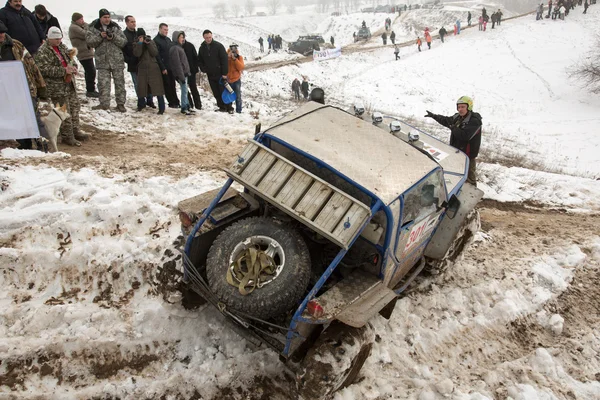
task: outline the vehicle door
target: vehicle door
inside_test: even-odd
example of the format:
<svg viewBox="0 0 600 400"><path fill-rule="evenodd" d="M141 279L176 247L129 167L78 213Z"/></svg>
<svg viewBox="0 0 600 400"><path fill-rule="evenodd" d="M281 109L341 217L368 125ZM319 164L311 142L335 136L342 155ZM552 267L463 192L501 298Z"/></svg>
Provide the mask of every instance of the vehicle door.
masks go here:
<svg viewBox="0 0 600 400"><path fill-rule="evenodd" d="M439 167L402 195L401 223L396 240L395 254L398 266L391 280L391 287L395 286L402 278L422 256L425 248L435 228L439 224L440 216L444 210L441 206L447 197L442 171Z"/></svg>

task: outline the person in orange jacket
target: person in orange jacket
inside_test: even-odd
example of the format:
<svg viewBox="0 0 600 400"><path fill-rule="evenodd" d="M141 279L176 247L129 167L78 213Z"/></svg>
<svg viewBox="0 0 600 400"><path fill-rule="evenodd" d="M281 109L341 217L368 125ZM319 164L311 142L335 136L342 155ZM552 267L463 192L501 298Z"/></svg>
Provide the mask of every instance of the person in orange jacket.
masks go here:
<svg viewBox="0 0 600 400"><path fill-rule="evenodd" d="M421 48L422 42L420 38L421 37L418 37L416 43L418 47L418 51L421 52Z"/></svg>
<svg viewBox="0 0 600 400"><path fill-rule="evenodd" d="M425 31L424 35L429 49L431 49L431 44L432 38L428 28L426 28Z"/></svg>
<svg viewBox="0 0 600 400"><path fill-rule="evenodd" d="M234 43L229 46L229 49L227 50L228 56L228 71L227 78L229 83L231 87L234 91L236 95L236 107L235 111L238 113L242 112L241 83L241 74L245 67L243 56L239 54L238 45Z"/></svg>

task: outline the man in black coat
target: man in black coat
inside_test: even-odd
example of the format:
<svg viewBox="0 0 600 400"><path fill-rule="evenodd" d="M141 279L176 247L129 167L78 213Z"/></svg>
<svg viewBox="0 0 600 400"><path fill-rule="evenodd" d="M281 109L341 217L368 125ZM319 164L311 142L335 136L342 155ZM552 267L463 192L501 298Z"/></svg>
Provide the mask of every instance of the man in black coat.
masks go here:
<svg viewBox="0 0 600 400"><path fill-rule="evenodd" d="M44 5L38 4L40 5L36 5L34 10L36 19L40 26L45 37L50 27L55 26L62 30L59 23L58 19L51 14L47 11Z"/></svg>
<svg viewBox="0 0 600 400"><path fill-rule="evenodd" d="M127 71L130 73L137 95L138 91L138 82L137 75L139 59L133 55L133 44L138 42L136 18L128 14L125 18L126 27L123 33L127 39L127 43L122 49L124 56L125 63L127 64ZM137 106L137 110L140 111L146 107L156 108L153 102L153 97L151 93L146 98L138 96Z"/></svg>
<svg viewBox="0 0 600 400"><path fill-rule="evenodd" d="M29 10L22 6L22 0L8 0L4 8L0 9L0 20L4 23L8 30L8 36L21 42L32 55L36 53L42 42L46 38L35 16Z"/></svg>
<svg viewBox="0 0 600 400"><path fill-rule="evenodd" d="M430 117L440 124L451 129L450 145L465 153L470 159L467 182L476 186L476 158L478 154L481 142L482 119L480 114L473 112L473 100L467 96L463 96L457 100L457 113L451 116L445 116L434 114L428 111L425 117Z"/></svg>
<svg viewBox="0 0 600 400"><path fill-rule="evenodd" d="M168 36L169 28L167 24L161 23L159 26L159 32L153 39L157 46L159 54L157 58L158 63L163 75L163 82L166 96L169 108L180 108L180 103L177 95L174 75L170 69L169 60L169 49L174 45L172 41Z"/></svg>
<svg viewBox="0 0 600 400"><path fill-rule="evenodd" d="M189 102L190 107L194 107L199 110L202 109L202 105L199 93L196 82L196 76L199 70L198 61L198 54L196 51L195 46L191 43L185 38L182 46L186 55L188 62L190 70L190 74L187 79L188 84L191 94L191 98Z"/></svg>
<svg viewBox="0 0 600 400"><path fill-rule="evenodd" d="M221 95L225 88L223 82L227 81L228 67L228 56L225 47L220 43L214 40L211 31L207 29L203 33L204 42L201 45L198 54L198 59L200 70L207 74L208 80L219 109L216 111L227 112L229 107L223 102Z"/></svg>

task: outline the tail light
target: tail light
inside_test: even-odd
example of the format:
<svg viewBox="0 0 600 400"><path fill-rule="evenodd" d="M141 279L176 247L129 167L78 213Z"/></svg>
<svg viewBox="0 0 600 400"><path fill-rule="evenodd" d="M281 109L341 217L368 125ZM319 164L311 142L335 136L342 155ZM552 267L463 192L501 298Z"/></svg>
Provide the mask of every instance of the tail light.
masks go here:
<svg viewBox="0 0 600 400"><path fill-rule="evenodd" d="M190 228L188 227L192 226L192 221L189 215L186 213L182 211L180 211L179 216L179 218L183 227L186 228Z"/></svg>
<svg viewBox="0 0 600 400"><path fill-rule="evenodd" d="M321 318L324 314L324 310L322 306L315 300L312 300L308 302L307 306L307 310L310 315L315 318Z"/></svg>

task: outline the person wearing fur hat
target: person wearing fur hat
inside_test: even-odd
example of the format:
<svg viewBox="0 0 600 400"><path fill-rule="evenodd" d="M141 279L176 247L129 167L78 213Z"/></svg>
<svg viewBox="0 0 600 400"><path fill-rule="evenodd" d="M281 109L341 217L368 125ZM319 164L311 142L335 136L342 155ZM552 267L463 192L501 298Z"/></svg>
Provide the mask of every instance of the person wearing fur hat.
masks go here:
<svg viewBox="0 0 600 400"><path fill-rule="evenodd" d="M84 68L86 87L86 97L98 98L99 94L96 90L96 86L95 82L96 78L96 69L94 63L94 50L86 41L86 32L88 25L85 23L83 15L80 13L76 12L72 14L71 22L68 33L72 46L78 50L77 58Z"/></svg>
<svg viewBox="0 0 600 400"><path fill-rule="evenodd" d="M86 43L95 49L95 61L98 72L98 84L100 95L100 104L91 108L97 110L108 110L110 106L111 84L111 78L114 82L115 88L115 97L117 105L117 111L122 112L126 112L125 104L126 94L124 75L124 59L122 48L126 45L127 40L118 24L111 20L110 12L104 8L99 11L99 18L91 23L86 32Z"/></svg>
<svg viewBox="0 0 600 400"><path fill-rule="evenodd" d="M35 56L35 60L42 75L46 82L48 95L54 104L66 105L70 117L63 122L60 129L60 133L63 143L73 146L81 146L80 141L88 139L89 135L81 132L79 117L80 105L76 91L75 77L77 76L78 70L74 58L78 50L74 49L69 50L62 42L63 35L60 29L56 27L51 27L48 32L47 39L39 49Z"/></svg>
<svg viewBox="0 0 600 400"><path fill-rule="evenodd" d="M38 99L47 97L46 84L31 54L25 48L23 44L19 41L10 37L7 33L8 29L1 20L0 22L0 62L5 61L21 61L24 67L25 72L35 113L40 135L48 139L49 137L45 127L40 118L38 110ZM31 139L18 139L21 149L32 149L32 144Z"/></svg>

